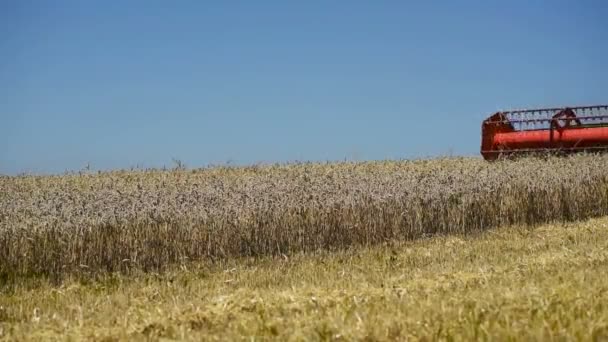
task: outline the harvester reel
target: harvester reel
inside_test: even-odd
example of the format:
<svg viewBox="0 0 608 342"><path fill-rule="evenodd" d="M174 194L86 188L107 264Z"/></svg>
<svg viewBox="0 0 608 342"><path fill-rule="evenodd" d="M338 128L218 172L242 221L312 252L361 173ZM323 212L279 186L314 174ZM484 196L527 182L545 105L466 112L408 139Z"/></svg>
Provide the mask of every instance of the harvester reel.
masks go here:
<svg viewBox="0 0 608 342"><path fill-rule="evenodd" d="M536 154L549 155L557 154L562 155L578 152L608 152L608 105L594 106L532 109L498 112L485 119L482 124L481 155L487 160L501 159L506 156L512 156Z"/></svg>

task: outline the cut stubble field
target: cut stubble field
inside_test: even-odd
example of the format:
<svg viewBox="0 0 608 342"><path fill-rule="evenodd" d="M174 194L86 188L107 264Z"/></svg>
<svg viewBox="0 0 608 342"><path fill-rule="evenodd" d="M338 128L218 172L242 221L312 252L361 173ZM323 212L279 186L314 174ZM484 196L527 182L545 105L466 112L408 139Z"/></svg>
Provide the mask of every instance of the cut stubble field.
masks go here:
<svg viewBox="0 0 608 342"><path fill-rule="evenodd" d="M147 170L43 176L0 177L0 311L0 339L77 339L129 340L161 338L219 340L234 339L321 340L470 339L608 340L608 318L606 309L608 252L608 156L581 155L564 158L550 157L488 163L475 158L319 164L314 163L191 170Z"/></svg>

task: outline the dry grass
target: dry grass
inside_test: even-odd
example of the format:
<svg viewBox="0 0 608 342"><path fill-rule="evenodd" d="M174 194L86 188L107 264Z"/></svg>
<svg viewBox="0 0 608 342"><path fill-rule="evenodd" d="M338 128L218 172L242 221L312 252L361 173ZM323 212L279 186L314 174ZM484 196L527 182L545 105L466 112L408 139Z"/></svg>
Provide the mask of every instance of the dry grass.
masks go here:
<svg viewBox="0 0 608 342"><path fill-rule="evenodd" d="M121 171L97 174L84 173L59 176L0 177L0 252L0 274L5 280L41 275L58 279L73 272L158 271L171 264L265 255L290 255L296 252L341 249L357 245L369 246L390 241L401 241L439 233L469 233L503 225L569 221L608 215L608 156L577 156L568 158L529 159L491 163L478 159L459 158L415 161L284 165L257 167L162 171Z"/></svg>
<svg viewBox="0 0 608 342"><path fill-rule="evenodd" d="M0 294L0 340L96 340L100 341L129 340L192 340L363 341L423 340L470 341L474 340L511 341L608 341L608 217L569 225L558 224L531 228L506 227L477 234L442 236L382 247L360 248L331 253L293 255L287 259L283 257L230 260L215 264L192 263L162 274L112 275L95 282L67 281L61 286L47 284L31 290L22 285Z"/></svg>

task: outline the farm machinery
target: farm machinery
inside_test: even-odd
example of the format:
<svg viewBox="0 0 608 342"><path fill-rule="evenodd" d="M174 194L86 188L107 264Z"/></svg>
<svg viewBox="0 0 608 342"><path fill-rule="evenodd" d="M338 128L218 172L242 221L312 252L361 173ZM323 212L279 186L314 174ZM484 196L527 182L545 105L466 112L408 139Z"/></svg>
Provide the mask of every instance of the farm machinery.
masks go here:
<svg viewBox="0 0 608 342"><path fill-rule="evenodd" d="M496 112L482 122L481 154L485 160L495 160L501 158L518 156L533 153L548 154L546 153L563 154L582 152L608 152L608 105L593 106L535 109Z"/></svg>

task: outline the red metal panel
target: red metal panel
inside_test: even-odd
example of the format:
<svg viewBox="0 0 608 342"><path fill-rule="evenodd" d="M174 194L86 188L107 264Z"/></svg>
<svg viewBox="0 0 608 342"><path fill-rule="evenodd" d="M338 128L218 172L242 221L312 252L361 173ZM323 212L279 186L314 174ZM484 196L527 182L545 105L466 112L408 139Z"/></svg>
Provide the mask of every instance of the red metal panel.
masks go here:
<svg viewBox="0 0 608 342"><path fill-rule="evenodd" d="M586 145L604 144L608 145L608 127L600 127L596 128L576 128L566 129L561 132L557 130L553 130L553 140L551 140L551 130L526 131L503 133L495 133L493 141L494 148L501 146L507 149L536 148L549 148L561 146L573 147L582 144Z"/></svg>

